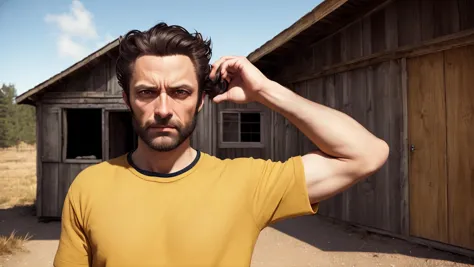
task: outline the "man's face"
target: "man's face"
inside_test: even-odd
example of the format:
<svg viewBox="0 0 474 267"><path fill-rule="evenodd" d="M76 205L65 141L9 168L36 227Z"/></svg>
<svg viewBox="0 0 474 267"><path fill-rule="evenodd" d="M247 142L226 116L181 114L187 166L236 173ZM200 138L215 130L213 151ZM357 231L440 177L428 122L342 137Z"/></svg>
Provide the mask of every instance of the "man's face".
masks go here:
<svg viewBox="0 0 474 267"><path fill-rule="evenodd" d="M179 55L159 57L146 55L138 58L135 62L130 86L129 103L132 114L133 126L139 137L151 148L157 151L171 151L183 143L192 133L195 127L197 113L202 107L202 102L198 108L198 81L192 61L186 56ZM127 104L127 97L124 93L124 99Z"/></svg>

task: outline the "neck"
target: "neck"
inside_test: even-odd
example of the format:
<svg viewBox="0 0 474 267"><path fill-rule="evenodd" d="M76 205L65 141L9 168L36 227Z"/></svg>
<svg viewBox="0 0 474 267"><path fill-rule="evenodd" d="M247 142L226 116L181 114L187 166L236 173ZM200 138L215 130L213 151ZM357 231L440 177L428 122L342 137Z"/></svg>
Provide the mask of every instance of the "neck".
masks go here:
<svg viewBox="0 0 474 267"><path fill-rule="evenodd" d="M132 153L132 160L137 167L143 170L160 173L166 173L164 174L173 173L179 171L191 164L197 155L197 151L191 147L189 138L178 147L172 151L164 152L155 151L149 147L139 138L137 149Z"/></svg>

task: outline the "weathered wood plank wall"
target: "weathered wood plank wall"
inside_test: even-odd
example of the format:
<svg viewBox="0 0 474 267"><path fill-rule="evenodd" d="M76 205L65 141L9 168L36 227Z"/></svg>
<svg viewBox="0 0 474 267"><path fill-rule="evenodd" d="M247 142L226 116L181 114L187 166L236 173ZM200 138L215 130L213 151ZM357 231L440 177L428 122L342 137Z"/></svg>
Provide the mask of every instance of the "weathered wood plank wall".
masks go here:
<svg viewBox="0 0 474 267"><path fill-rule="evenodd" d="M345 112L357 120L373 133L387 141L391 148L389 159L381 170L365 181L321 204L320 214L396 233L407 234L407 184L404 160L406 131L404 117L403 88L406 88L406 70L403 63L405 59L401 57L347 70L342 70L327 74L323 72L366 57L407 47L412 47L433 39L454 34L461 31L474 29L474 17L468 14L474 7L474 1L454 0L427 1L423 0L394 0L383 5L330 36L312 45L312 50L303 49L280 60L283 67L274 73L272 78L287 85L303 96ZM274 114L273 124L275 137L274 152L274 159L283 160L291 156L303 153L314 148L310 142L291 126L287 128L288 122L278 114ZM291 143L284 144L285 139Z"/></svg>
<svg viewBox="0 0 474 267"><path fill-rule="evenodd" d="M216 106L208 97L205 97L204 103L202 108L197 117L196 128L191 137L191 144L194 148L206 153L213 155L215 155L216 151L217 137L217 125L216 121L217 117Z"/></svg>
<svg viewBox="0 0 474 267"><path fill-rule="evenodd" d="M48 92L74 93L81 92L100 92L106 95L117 95L121 96L122 90L118 84L115 69L115 59L111 56L107 56L103 56L98 58L91 62L86 66L65 78L49 88L48 87Z"/></svg>
<svg viewBox="0 0 474 267"><path fill-rule="evenodd" d="M474 6L474 2L469 0L438 0L434 1L416 0L394 0L355 21L339 31L313 44L311 50L301 49L298 54L293 54L286 56L281 60L283 68L279 68L274 74L274 78L283 81L297 80L299 76L318 72L349 61L387 51L391 51L399 48L413 46L432 39L453 34L457 32L474 28L474 17L469 15Z"/></svg>
<svg viewBox="0 0 474 267"><path fill-rule="evenodd" d="M400 232L400 193L400 180L395 178L399 176L401 157L402 100L400 59L377 65L306 81L295 83L295 91L306 98L342 111L358 121L373 133L382 138L391 144L392 149L389 161L378 173L347 191L321 203L320 214L326 215L340 219L396 232ZM305 136L280 115L275 114L275 155L275 160L283 160L291 156L306 153L316 148Z"/></svg>

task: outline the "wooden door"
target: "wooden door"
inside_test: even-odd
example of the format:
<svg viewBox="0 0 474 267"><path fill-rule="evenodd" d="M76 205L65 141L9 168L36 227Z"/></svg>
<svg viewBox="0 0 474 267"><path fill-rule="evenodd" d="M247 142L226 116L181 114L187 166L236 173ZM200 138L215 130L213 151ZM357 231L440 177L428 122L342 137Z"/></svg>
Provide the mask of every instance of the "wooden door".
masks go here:
<svg viewBox="0 0 474 267"><path fill-rule="evenodd" d="M57 107L44 105L46 106L42 106L42 125L40 125L41 129L41 139L39 143L41 146L41 174L39 186L39 195L36 197L40 198L41 207L39 209L38 216L45 217L56 217L60 216L60 199L58 195L59 179L59 167L61 160L61 148L62 144L61 131L61 110Z"/></svg>
<svg viewBox="0 0 474 267"><path fill-rule="evenodd" d="M408 84L408 108L409 144L415 146L410 150L409 163L410 219L410 235L430 239L474 250L474 210L471 206L474 201L474 46L467 46L407 60Z"/></svg>
<svg viewBox="0 0 474 267"><path fill-rule="evenodd" d="M410 149L409 164L410 222L410 235L443 242L448 242L447 209L447 188L446 141L446 112L444 82L444 56L442 52L407 60L408 84L408 109L409 145L414 147Z"/></svg>
<svg viewBox="0 0 474 267"><path fill-rule="evenodd" d="M447 51L445 52L446 102L447 109L448 187L448 209L449 243L459 246L474 249L474 207L471 206L474 204L474 46L470 46Z"/></svg>

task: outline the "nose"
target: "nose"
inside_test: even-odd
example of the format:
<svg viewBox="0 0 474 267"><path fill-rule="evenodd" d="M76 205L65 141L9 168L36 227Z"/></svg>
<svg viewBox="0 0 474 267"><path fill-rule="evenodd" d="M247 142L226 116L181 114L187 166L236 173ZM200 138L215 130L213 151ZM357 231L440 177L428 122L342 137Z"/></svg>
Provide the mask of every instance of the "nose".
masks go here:
<svg viewBox="0 0 474 267"><path fill-rule="evenodd" d="M159 97L156 99L155 104L155 115L159 116L161 118L167 118L171 116L171 110L168 95L166 92L161 92Z"/></svg>

